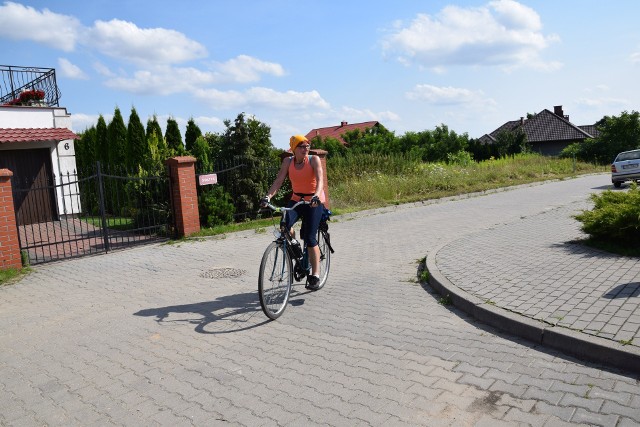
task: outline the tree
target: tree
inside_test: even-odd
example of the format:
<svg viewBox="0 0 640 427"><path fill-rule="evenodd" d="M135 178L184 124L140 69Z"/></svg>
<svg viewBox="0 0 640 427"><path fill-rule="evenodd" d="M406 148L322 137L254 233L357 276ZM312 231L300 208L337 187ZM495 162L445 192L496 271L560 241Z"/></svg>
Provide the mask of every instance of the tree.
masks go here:
<svg viewBox="0 0 640 427"><path fill-rule="evenodd" d="M162 130L157 120L157 116L155 115L147 121L146 134L149 147L149 151L156 154L152 154L152 158L155 162L156 155L161 163L170 156L168 147L162 133ZM155 139L152 141L152 135L155 135Z"/></svg>
<svg viewBox="0 0 640 427"><path fill-rule="evenodd" d="M96 160L101 162L103 164L107 164L109 161L109 142L107 125L103 116L100 114L96 127L96 139L95 143L96 151Z"/></svg>
<svg viewBox="0 0 640 427"><path fill-rule="evenodd" d="M243 213L257 213L259 199L264 195L270 185L267 164L271 161L279 161L270 140L270 128L252 117L246 120L244 113L240 113L233 123L229 120L225 120L226 129L220 158L228 162L241 161L244 167L231 170L227 174L226 181L234 184L237 195L235 196L236 212Z"/></svg>
<svg viewBox="0 0 640 427"><path fill-rule="evenodd" d="M524 152L529 151L526 134L521 128L519 128L513 131L501 131L496 137L496 141L494 144L494 153L499 157L503 157Z"/></svg>
<svg viewBox="0 0 640 427"><path fill-rule="evenodd" d="M620 152L640 148L640 113L633 111L630 113L623 111L620 116L605 116L595 124L599 134L597 137L592 139L590 138L580 143L575 143L570 145L561 152L562 157L575 157L583 161L605 164L612 162L616 155Z"/></svg>
<svg viewBox="0 0 640 427"><path fill-rule="evenodd" d="M346 145L351 153L373 153L388 154L398 152L399 148L395 134L389 131L381 125L377 125L363 130L357 129L343 133L342 137Z"/></svg>
<svg viewBox="0 0 640 427"><path fill-rule="evenodd" d="M155 131L152 131L146 138L148 150L148 157L144 161L143 168L148 171L152 175L156 175L160 174L164 167L164 161L167 157L166 146L160 143L162 136L158 137ZM161 148L164 146L164 150Z"/></svg>
<svg viewBox="0 0 640 427"><path fill-rule="evenodd" d="M87 129L80 135L80 139L76 140L74 145L75 151L76 165L77 171L83 171L92 166L95 162L95 152L96 130L95 126Z"/></svg>
<svg viewBox="0 0 640 427"><path fill-rule="evenodd" d="M203 135L199 127L194 122L193 118L190 118L187 125L185 136L185 144L187 152L192 152L193 147L195 142L198 138Z"/></svg>
<svg viewBox="0 0 640 427"><path fill-rule="evenodd" d="M207 132L204 136L207 142L209 149L209 158L212 163L214 163L221 158L222 152L222 147L224 146L225 136L220 134Z"/></svg>
<svg viewBox="0 0 640 427"><path fill-rule="evenodd" d="M196 170L198 172L204 173L213 171L213 165L210 158L210 150L209 145L207 141L204 136L199 136L193 144L192 148L190 151L193 156L197 159Z"/></svg>
<svg viewBox="0 0 640 427"><path fill-rule="evenodd" d="M165 133L165 140L167 145L172 152L177 155L181 155L185 153L185 149L183 143L181 134L176 120L170 117L167 121L167 125Z"/></svg>
<svg viewBox="0 0 640 427"><path fill-rule="evenodd" d="M606 163L613 161L617 154L624 151L640 148L640 113L636 111L629 112L623 111L620 116L606 116L597 123L596 126L599 132L596 143L602 146L600 152L602 157L597 160Z"/></svg>
<svg viewBox="0 0 640 427"><path fill-rule="evenodd" d="M132 107L127 128L127 137L129 152L127 165L130 170L137 170L139 166L143 166L145 163L145 159L149 157L149 149L145 133L145 130L134 107Z"/></svg>
<svg viewBox="0 0 640 427"><path fill-rule="evenodd" d="M319 149L327 151L327 159L329 159L338 156L343 156L347 153L347 149L338 139L330 137L323 138L319 136L315 136L311 141L312 149Z"/></svg>
<svg viewBox="0 0 640 427"><path fill-rule="evenodd" d="M158 121L157 120L157 116L154 114L152 118L148 119L147 124L146 131L146 135L149 136L150 134L155 132L159 139L163 138L163 133Z"/></svg>
<svg viewBox="0 0 640 427"><path fill-rule="evenodd" d="M120 111L118 107L115 107L114 116L107 128L109 155L108 159L109 163L112 167L117 166L122 166L127 164L127 155L128 151L127 142L127 129L125 125Z"/></svg>

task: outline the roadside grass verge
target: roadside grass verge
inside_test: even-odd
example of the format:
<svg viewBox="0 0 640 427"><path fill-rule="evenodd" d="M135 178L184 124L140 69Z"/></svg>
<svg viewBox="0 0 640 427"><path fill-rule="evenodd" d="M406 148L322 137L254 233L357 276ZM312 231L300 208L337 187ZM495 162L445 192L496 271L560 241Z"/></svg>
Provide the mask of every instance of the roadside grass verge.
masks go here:
<svg viewBox="0 0 640 427"><path fill-rule="evenodd" d="M608 167L532 154L523 154L506 158L466 164L426 163L406 155L391 155L369 154L330 158L327 163L327 171L331 209L335 215L388 206L478 192L511 186L555 179L565 179L584 174L608 172ZM192 236L197 237L216 235L252 229L259 229L273 226L273 221L268 218L203 229Z"/></svg>
<svg viewBox="0 0 640 427"><path fill-rule="evenodd" d="M462 165L438 163L425 163L400 156L372 155L347 157L328 162L329 191L333 209L337 209L344 213L385 206L440 198L547 180L571 178L582 174L606 172L607 168L586 163L574 162L570 159L558 159L529 154Z"/></svg>

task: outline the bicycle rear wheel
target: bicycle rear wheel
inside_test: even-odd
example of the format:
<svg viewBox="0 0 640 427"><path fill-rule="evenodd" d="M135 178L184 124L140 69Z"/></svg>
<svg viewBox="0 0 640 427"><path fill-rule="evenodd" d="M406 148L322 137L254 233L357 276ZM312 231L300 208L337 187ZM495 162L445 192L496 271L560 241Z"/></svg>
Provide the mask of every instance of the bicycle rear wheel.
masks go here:
<svg viewBox="0 0 640 427"><path fill-rule="evenodd" d="M331 252L327 241L323 232L319 230L317 240L320 253L319 268L319 275L318 290L322 288L325 284L328 278L330 267L330 258Z"/></svg>
<svg viewBox="0 0 640 427"><path fill-rule="evenodd" d="M292 262L283 244L278 242L272 242L265 251L260 266L258 288L260 303L263 311L267 317L274 320L281 316L285 309L290 295L293 278L293 273Z"/></svg>

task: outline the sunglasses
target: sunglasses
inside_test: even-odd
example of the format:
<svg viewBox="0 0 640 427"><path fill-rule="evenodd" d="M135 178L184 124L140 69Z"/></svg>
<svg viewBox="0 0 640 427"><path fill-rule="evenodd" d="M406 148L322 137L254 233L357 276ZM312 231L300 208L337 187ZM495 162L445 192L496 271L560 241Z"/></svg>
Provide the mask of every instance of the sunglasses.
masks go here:
<svg viewBox="0 0 640 427"><path fill-rule="evenodd" d="M308 144L301 144L297 146L297 148L301 148L305 150L308 149L310 149L311 146Z"/></svg>

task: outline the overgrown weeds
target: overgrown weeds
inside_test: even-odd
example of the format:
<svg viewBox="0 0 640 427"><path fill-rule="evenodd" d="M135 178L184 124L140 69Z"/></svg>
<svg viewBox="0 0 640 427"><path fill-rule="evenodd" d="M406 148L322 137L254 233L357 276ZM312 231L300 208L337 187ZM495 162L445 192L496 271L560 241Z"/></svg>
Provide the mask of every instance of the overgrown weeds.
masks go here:
<svg viewBox="0 0 640 427"><path fill-rule="evenodd" d="M575 163L570 159L558 159L532 154L522 154L500 159L493 159L481 162L425 163L406 155L363 154L332 159L327 165L332 207L347 212L383 206L445 197L552 179L561 179L587 173L606 172L606 167L585 163Z"/></svg>

